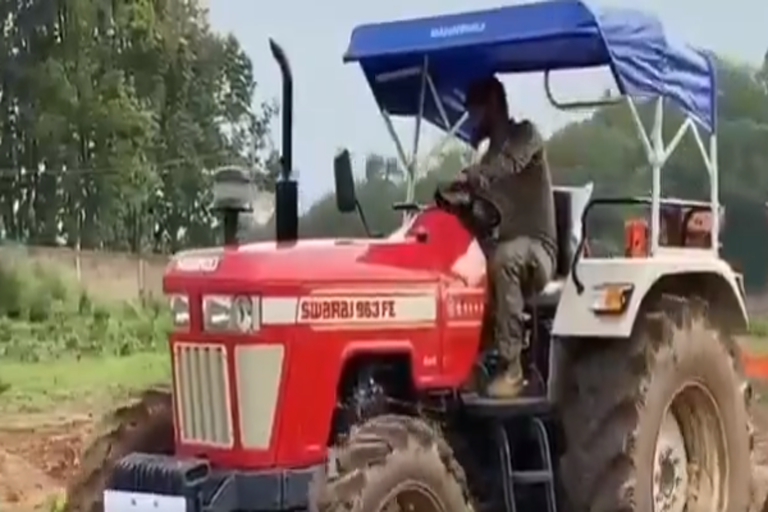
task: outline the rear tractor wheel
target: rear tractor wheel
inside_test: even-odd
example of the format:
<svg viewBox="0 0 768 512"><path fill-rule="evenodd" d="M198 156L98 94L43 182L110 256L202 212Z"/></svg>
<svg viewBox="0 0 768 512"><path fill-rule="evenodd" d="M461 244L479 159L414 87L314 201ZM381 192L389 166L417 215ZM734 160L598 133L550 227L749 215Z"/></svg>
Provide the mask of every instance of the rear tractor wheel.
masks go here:
<svg viewBox="0 0 768 512"><path fill-rule="evenodd" d="M118 408L107 417L103 428L83 453L78 471L69 484L66 491L66 503L62 512L103 512L103 493L117 461L131 453L172 454L174 449L173 417L171 393L164 390L150 390L144 392L139 398L128 405Z"/></svg>
<svg viewBox="0 0 768 512"><path fill-rule="evenodd" d="M471 507L463 470L455 459L450 447L438 432L422 420L403 416L387 415L374 418L353 429L347 441L333 451L334 455L328 465L328 469L315 477L310 488L310 512L467 512Z"/></svg>
<svg viewBox="0 0 768 512"><path fill-rule="evenodd" d="M751 461L752 435L748 411L749 389L741 374L737 345L708 323L706 303L675 297L663 297L655 309L639 319L632 340L584 341L574 354L570 369L573 394L563 400L563 419L567 448L560 465L562 482L572 512L748 512L752 499Z"/></svg>

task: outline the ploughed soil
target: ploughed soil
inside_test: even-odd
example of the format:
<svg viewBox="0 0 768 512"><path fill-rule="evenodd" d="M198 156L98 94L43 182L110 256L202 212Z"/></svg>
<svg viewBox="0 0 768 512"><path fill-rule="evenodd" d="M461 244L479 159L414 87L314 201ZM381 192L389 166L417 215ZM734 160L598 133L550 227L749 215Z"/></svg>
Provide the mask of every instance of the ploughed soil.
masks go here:
<svg viewBox="0 0 768 512"><path fill-rule="evenodd" d="M68 405L66 410L54 411L47 413L16 413L0 417L0 512L30 512L38 510L54 511L60 507L67 482L77 470L81 451L95 433L97 423L107 411L106 405L86 412ZM755 466L759 487L756 501L763 502L768 492L768 373L761 379L755 378L756 398L753 414L758 434L756 441ZM88 407L94 408L92 402Z"/></svg>
<svg viewBox="0 0 768 512"><path fill-rule="evenodd" d="M96 421L88 415L78 414L35 414L30 416L4 417L0 422L0 511L5 512L30 512L34 510L53 510L57 508L56 504L61 498L67 481L77 469L81 450L94 431Z"/></svg>

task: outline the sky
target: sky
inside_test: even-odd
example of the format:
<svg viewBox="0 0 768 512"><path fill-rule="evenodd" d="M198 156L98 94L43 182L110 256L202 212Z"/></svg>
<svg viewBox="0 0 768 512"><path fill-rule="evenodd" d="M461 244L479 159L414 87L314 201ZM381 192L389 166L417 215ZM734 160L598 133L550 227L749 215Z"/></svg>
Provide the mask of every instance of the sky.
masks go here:
<svg viewBox="0 0 768 512"><path fill-rule="evenodd" d="M383 1L339 0L324 2L309 0L207 0L213 30L234 34L253 61L257 86L257 101L279 99L281 88L279 71L269 52L268 39L273 38L283 46L290 59L294 77L294 167L300 179L301 205L304 210L332 188L332 160L338 149L344 146L357 156L372 152L395 155L395 149L361 72L355 65L341 63L352 29L359 24L480 9L518 3L513 0L390 0ZM673 37L712 50L737 61L756 65L761 63L768 45L768 2L764 0L596 0L595 5L639 8L657 15ZM541 76L521 76L505 80L512 113L535 121L547 134L574 119L573 115L559 112L550 106L545 96ZM587 99L604 91L607 83L604 76L593 73L568 78L567 98ZM398 129L404 144L409 147L412 139L412 124L398 123ZM273 138L280 148L280 123L277 119L273 126ZM564 90L562 77L552 84L558 97ZM427 140L436 140L436 134L427 133Z"/></svg>

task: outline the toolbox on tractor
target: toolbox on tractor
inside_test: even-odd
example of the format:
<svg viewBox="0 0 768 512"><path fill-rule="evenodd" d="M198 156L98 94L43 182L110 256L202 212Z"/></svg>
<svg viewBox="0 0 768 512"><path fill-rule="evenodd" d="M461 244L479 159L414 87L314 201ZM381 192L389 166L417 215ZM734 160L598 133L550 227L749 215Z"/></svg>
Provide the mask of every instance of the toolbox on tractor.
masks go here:
<svg viewBox="0 0 768 512"><path fill-rule="evenodd" d="M498 510L682 512L705 502L713 511L746 512L750 496L752 431L748 412L749 388L742 376L734 335L748 324L743 299L734 271L719 256L719 217L715 81L708 55L671 42L656 17L626 9L592 10L579 0L554 0L489 10L359 26L353 30L345 61L360 64L408 176L402 226L385 238L298 240L297 185L291 174L292 75L284 52L271 43L284 77L283 172L276 192L277 228L276 242L242 244L231 225L248 206L247 187L217 184L228 239L223 247L185 251L174 256L164 276L164 289L173 304L174 328L169 338L174 392L158 391L120 411L118 426L97 441L110 448L85 452L83 471L68 490L69 510L215 512L286 510L382 512L390 506L427 512ZM470 81L490 73L543 73L546 93L557 108L594 108L606 102L564 104L553 97L548 81L554 71L607 65L621 94L636 124L649 164L649 198L583 198L584 189L563 187L555 191L559 254L556 277L541 294L529 297L527 368L542 377L544 397L501 401L461 392L478 358L486 287L484 255L455 212L414 204L414 186L425 161L443 146L419 158L418 136L409 155L392 127L392 116L414 117L417 135L425 121L445 131L445 139L469 140L463 98ZM709 199L685 207L711 212L708 244L663 245L661 181L664 163L686 133L697 141L711 186ZM647 248L630 256L599 257L586 250L587 217L594 208L637 203L648 208ZM348 152L335 161L338 206L344 212L365 211L356 198ZM687 119L668 143L661 130L665 104L678 108ZM646 132L637 112L642 99L654 107L654 127Z"/></svg>

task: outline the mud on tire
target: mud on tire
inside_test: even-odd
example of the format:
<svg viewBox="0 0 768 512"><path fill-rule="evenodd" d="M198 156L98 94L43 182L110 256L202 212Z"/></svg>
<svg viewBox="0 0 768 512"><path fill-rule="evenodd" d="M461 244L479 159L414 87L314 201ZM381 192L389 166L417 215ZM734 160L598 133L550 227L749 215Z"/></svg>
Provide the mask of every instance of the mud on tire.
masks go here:
<svg viewBox="0 0 768 512"><path fill-rule="evenodd" d="M573 340L580 345L572 356L569 383L573 391L563 399L562 418L568 448L561 461L561 477L570 512L654 512L653 493L657 434L673 397L683 396L687 385L696 384L710 398L719 414L724 451L718 453L728 466L720 499L728 503L717 509L732 512L747 512L753 490L751 470L752 431L749 418L750 391L741 373L740 355L736 343L708 323L706 302L665 296L640 319L631 340ZM703 465L691 460L687 510L699 510L690 504L698 498L690 490L695 483L701 501L712 500L711 489L718 484L698 485L706 476L692 468ZM680 425L687 451L689 442L699 434L686 435L683 418L676 418ZM688 409L689 417L697 413Z"/></svg>
<svg viewBox="0 0 768 512"><path fill-rule="evenodd" d="M317 474L310 486L309 499L311 512L381 512L399 491L418 489L422 496L429 495L436 510L429 512L465 512L471 509L464 471L456 460L450 447L437 430L420 419L402 416L388 415L374 418L353 429L347 441L337 448L330 472L322 471ZM417 504L414 508L420 510L424 508Z"/></svg>
<svg viewBox="0 0 768 512"><path fill-rule="evenodd" d="M163 390L149 390L144 392L136 399L109 414L97 435L82 455L78 472L72 479L66 489L66 503L62 512L101 512L103 508L103 492L117 461L130 453L138 452L160 454L172 454L174 449L172 401L170 392Z"/></svg>

